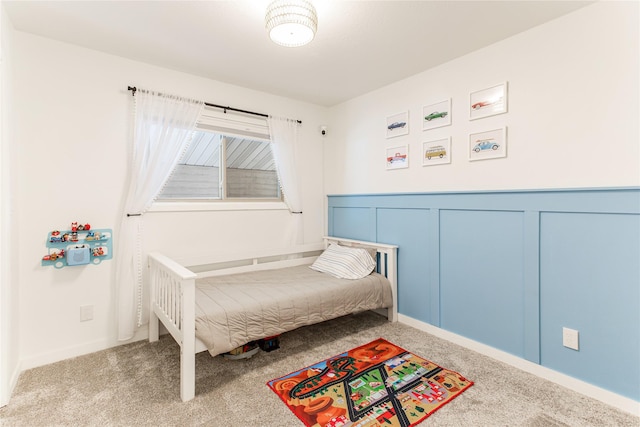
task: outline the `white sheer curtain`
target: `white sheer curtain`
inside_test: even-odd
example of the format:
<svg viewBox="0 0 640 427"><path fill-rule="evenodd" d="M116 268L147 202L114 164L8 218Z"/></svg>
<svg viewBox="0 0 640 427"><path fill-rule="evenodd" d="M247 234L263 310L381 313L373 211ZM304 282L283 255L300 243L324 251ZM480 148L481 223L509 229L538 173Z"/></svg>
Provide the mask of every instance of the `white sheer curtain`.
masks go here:
<svg viewBox="0 0 640 427"><path fill-rule="evenodd" d="M143 216L163 187L189 143L199 116L203 108L203 102L141 90L135 92L135 118L132 156L130 164L129 186L117 242L116 257L116 305L118 328L118 340L126 340L132 338L136 328L145 322L143 314L142 257L142 239Z"/></svg>
<svg viewBox="0 0 640 427"><path fill-rule="evenodd" d="M301 194L299 190L298 175L296 165L296 149L298 137L298 125L297 121L288 119L269 116L267 120L271 139L271 144L274 158L285 202L294 218L293 234L291 237L291 244L302 244L304 240L303 208Z"/></svg>

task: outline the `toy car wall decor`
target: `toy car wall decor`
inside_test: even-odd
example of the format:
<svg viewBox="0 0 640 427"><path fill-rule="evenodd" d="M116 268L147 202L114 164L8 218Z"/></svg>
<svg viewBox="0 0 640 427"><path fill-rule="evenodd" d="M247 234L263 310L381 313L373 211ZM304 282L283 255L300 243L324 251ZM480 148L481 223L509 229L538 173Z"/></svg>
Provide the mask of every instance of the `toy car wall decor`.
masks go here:
<svg viewBox="0 0 640 427"><path fill-rule="evenodd" d="M425 152L425 156L429 161L430 159L435 157L442 158L447 155L446 148L442 146L435 146Z"/></svg>
<svg viewBox="0 0 640 427"><path fill-rule="evenodd" d="M494 142L493 139L488 139L484 140L479 140L475 142L477 142L473 149L476 153L477 153L481 151L492 149L490 150L497 150L500 146L500 145Z"/></svg>
<svg viewBox="0 0 640 427"><path fill-rule="evenodd" d="M493 102L485 101L481 101L471 105L471 108L475 110L479 110L480 109L488 106L492 104L493 104Z"/></svg>
<svg viewBox="0 0 640 427"><path fill-rule="evenodd" d="M397 162L401 161L402 162L406 161L407 156L406 154L402 155L402 154L398 152L399 153L395 153L395 155L391 157L387 157L387 162L390 163Z"/></svg>
<svg viewBox="0 0 640 427"><path fill-rule="evenodd" d="M391 124L386 127L390 130L392 130L398 128L403 128L405 127L407 123L405 122L395 122Z"/></svg>
<svg viewBox="0 0 640 427"><path fill-rule="evenodd" d="M425 120L430 121L434 119L441 118L445 118L448 114L448 112L437 112L437 111L425 116Z"/></svg>

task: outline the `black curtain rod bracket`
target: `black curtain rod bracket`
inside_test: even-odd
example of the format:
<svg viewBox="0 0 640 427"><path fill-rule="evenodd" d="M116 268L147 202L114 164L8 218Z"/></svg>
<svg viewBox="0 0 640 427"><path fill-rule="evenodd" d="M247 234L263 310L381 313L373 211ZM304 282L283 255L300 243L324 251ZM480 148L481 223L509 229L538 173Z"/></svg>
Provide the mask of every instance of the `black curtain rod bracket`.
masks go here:
<svg viewBox="0 0 640 427"><path fill-rule="evenodd" d="M222 109L226 115L227 110L232 111L263 117L267 118L269 117L267 114L250 111L216 104L205 102L204 105L211 107L218 108ZM128 90L132 91L132 96L135 96L137 89L135 86L128 86ZM296 120L297 124L302 124L302 120Z"/></svg>

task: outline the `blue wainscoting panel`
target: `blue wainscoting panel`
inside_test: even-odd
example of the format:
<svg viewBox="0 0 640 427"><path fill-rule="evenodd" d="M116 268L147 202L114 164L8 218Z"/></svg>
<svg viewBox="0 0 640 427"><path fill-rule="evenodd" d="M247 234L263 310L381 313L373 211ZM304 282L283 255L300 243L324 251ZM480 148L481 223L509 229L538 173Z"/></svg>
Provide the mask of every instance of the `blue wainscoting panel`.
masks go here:
<svg viewBox="0 0 640 427"><path fill-rule="evenodd" d="M445 211L440 212L440 261L440 286L441 328L448 330L524 358L524 314L523 251L523 214L519 212L489 211Z"/></svg>
<svg viewBox="0 0 640 427"><path fill-rule="evenodd" d="M429 209L377 209L377 234L379 242L387 242L398 245L398 312L426 323L430 321L430 309L429 266L431 255L429 248L430 238L429 231Z"/></svg>
<svg viewBox="0 0 640 427"><path fill-rule="evenodd" d="M524 214L524 252L523 269L524 291L524 358L535 363L540 363L540 345L539 341L540 333L540 316L539 275L540 245L539 247L540 231L540 212L534 211L526 211Z"/></svg>
<svg viewBox="0 0 640 427"><path fill-rule="evenodd" d="M569 213L544 213L541 217L540 267L541 329L541 364L582 379L636 400L640 400L640 217L636 215ZM562 346L562 327L579 330L579 352Z"/></svg>
<svg viewBox="0 0 640 427"><path fill-rule="evenodd" d="M328 196L328 231L332 235L394 244L398 245L399 310L401 314L440 327L630 398L640 401L640 187L615 188L485 191ZM579 330L579 352L562 346L562 327Z"/></svg>
<svg viewBox="0 0 640 427"><path fill-rule="evenodd" d="M333 220L329 222L329 235L358 240L372 241L376 241L375 231L376 229L375 218L375 209L368 208L346 207L337 207L332 209L332 213L329 217Z"/></svg>

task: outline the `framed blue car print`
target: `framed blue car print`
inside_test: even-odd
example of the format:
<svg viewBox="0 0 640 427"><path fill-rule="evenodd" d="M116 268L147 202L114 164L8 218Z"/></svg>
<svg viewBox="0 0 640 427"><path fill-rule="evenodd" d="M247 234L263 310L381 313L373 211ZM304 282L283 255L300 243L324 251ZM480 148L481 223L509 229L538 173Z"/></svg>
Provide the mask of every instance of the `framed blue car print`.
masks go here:
<svg viewBox="0 0 640 427"><path fill-rule="evenodd" d="M469 144L468 149L469 157L469 161L492 159L506 157L507 153L507 127L483 132L475 133L469 135Z"/></svg>

